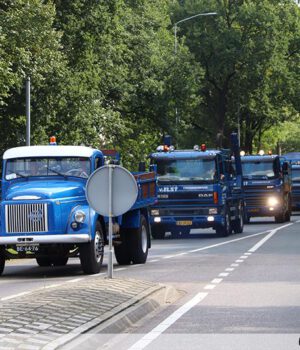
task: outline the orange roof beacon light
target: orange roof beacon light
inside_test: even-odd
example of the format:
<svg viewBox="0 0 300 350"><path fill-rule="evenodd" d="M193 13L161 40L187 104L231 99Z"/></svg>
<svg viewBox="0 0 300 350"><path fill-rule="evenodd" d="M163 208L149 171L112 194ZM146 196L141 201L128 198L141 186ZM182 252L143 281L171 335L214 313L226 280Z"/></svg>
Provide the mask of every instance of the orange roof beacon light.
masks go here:
<svg viewBox="0 0 300 350"><path fill-rule="evenodd" d="M268 155L272 155L272 150L269 150L268 153Z"/></svg>
<svg viewBox="0 0 300 350"><path fill-rule="evenodd" d="M55 136L51 136L50 139L50 140L49 144L52 145L57 145L56 138Z"/></svg>
<svg viewBox="0 0 300 350"><path fill-rule="evenodd" d="M205 152L207 148L206 149L206 144L201 144L200 148L202 152Z"/></svg>
<svg viewBox="0 0 300 350"><path fill-rule="evenodd" d="M169 150L169 146L168 145L164 145L163 148L163 150L164 152L168 152Z"/></svg>

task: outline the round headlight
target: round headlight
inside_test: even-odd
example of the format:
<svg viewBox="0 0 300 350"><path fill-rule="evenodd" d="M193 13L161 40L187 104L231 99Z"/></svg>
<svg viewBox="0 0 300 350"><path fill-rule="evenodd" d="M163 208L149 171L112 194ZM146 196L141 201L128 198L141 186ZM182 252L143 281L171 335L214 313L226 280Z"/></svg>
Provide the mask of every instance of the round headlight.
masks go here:
<svg viewBox="0 0 300 350"><path fill-rule="evenodd" d="M85 213L83 211L79 210L75 212L74 218L77 223L83 223L86 217Z"/></svg>
<svg viewBox="0 0 300 350"><path fill-rule="evenodd" d="M275 205L279 204L279 200L275 197L272 197L268 198L268 205L274 207L272 206L277 206Z"/></svg>

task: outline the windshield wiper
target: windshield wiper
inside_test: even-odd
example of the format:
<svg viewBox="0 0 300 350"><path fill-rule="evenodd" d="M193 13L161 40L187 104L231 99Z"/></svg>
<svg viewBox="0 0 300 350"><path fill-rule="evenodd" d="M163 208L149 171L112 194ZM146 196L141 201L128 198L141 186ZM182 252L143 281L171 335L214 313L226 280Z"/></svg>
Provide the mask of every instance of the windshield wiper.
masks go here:
<svg viewBox="0 0 300 350"><path fill-rule="evenodd" d="M47 166L46 165L47 170L48 170L58 175L62 176L66 178L68 176L64 173L62 173L54 169Z"/></svg>

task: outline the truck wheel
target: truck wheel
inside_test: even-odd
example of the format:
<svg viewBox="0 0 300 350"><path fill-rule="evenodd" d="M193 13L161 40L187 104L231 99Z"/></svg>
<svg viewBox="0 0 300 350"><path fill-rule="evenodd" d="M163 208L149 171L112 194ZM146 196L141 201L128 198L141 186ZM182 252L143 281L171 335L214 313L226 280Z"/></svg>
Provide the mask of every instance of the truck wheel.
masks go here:
<svg viewBox="0 0 300 350"><path fill-rule="evenodd" d="M80 257L81 265L82 269L85 274L94 274L99 273L101 268L103 259L104 251L104 237L102 227L99 221L97 221L95 230L95 234L94 239L87 243L81 244L79 246Z"/></svg>
<svg viewBox="0 0 300 350"><path fill-rule="evenodd" d="M140 221L140 225L138 229L131 230L130 234L129 235L129 246L131 251L131 255L133 264L142 264L146 262L148 253L149 239L149 233L148 224L145 217L141 214Z"/></svg>
<svg viewBox="0 0 300 350"><path fill-rule="evenodd" d="M239 218L233 221L232 224L232 228L235 234L238 234L243 232L244 224L244 212L242 208L239 214Z"/></svg>
<svg viewBox="0 0 300 350"><path fill-rule="evenodd" d="M47 267L52 265L52 261L50 257L38 257L36 258L37 264L41 267Z"/></svg>
<svg viewBox="0 0 300 350"><path fill-rule="evenodd" d="M131 261L131 256L130 252L128 238L129 240L130 231L125 229L121 229L121 239L122 243L120 244L116 244L114 247L115 256L117 261L119 265L129 265Z"/></svg>
<svg viewBox="0 0 300 350"><path fill-rule="evenodd" d="M290 208L292 207L291 204L291 200L289 197L288 202L288 206L287 210L285 214L285 220L286 222L290 222L292 209Z"/></svg>
<svg viewBox="0 0 300 350"><path fill-rule="evenodd" d="M5 265L5 251L4 247L0 247L0 275L2 275Z"/></svg>
<svg viewBox="0 0 300 350"><path fill-rule="evenodd" d="M216 230L217 235L224 237L226 237L230 235L232 231L232 229L230 219L229 211L227 208L225 215L225 220L224 225L220 226L217 227Z"/></svg>
<svg viewBox="0 0 300 350"><path fill-rule="evenodd" d="M164 239L165 237L165 230L162 228L158 226L152 226L151 229L151 234L153 239Z"/></svg>
<svg viewBox="0 0 300 350"><path fill-rule="evenodd" d="M285 213L281 212L283 213L281 213L277 215L275 215L275 222L278 223L284 223L285 221Z"/></svg>

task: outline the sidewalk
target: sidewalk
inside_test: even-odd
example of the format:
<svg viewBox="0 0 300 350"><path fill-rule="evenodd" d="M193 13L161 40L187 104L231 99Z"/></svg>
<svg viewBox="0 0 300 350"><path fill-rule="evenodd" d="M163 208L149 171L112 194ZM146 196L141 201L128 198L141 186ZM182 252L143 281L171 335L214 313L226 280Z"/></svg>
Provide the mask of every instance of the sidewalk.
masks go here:
<svg viewBox="0 0 300 350"><path fill-rule="evenodd" d="M70 341L79 335L111 319L122 312L142 303L145 299L153 297L167 287L160 284L132 279L106 279L98 277L92 277L82 281L68 282L55 288L47 288L33 292L25 296L0 302L0 349L20 349L25 350L54 349Z"/></svg>

